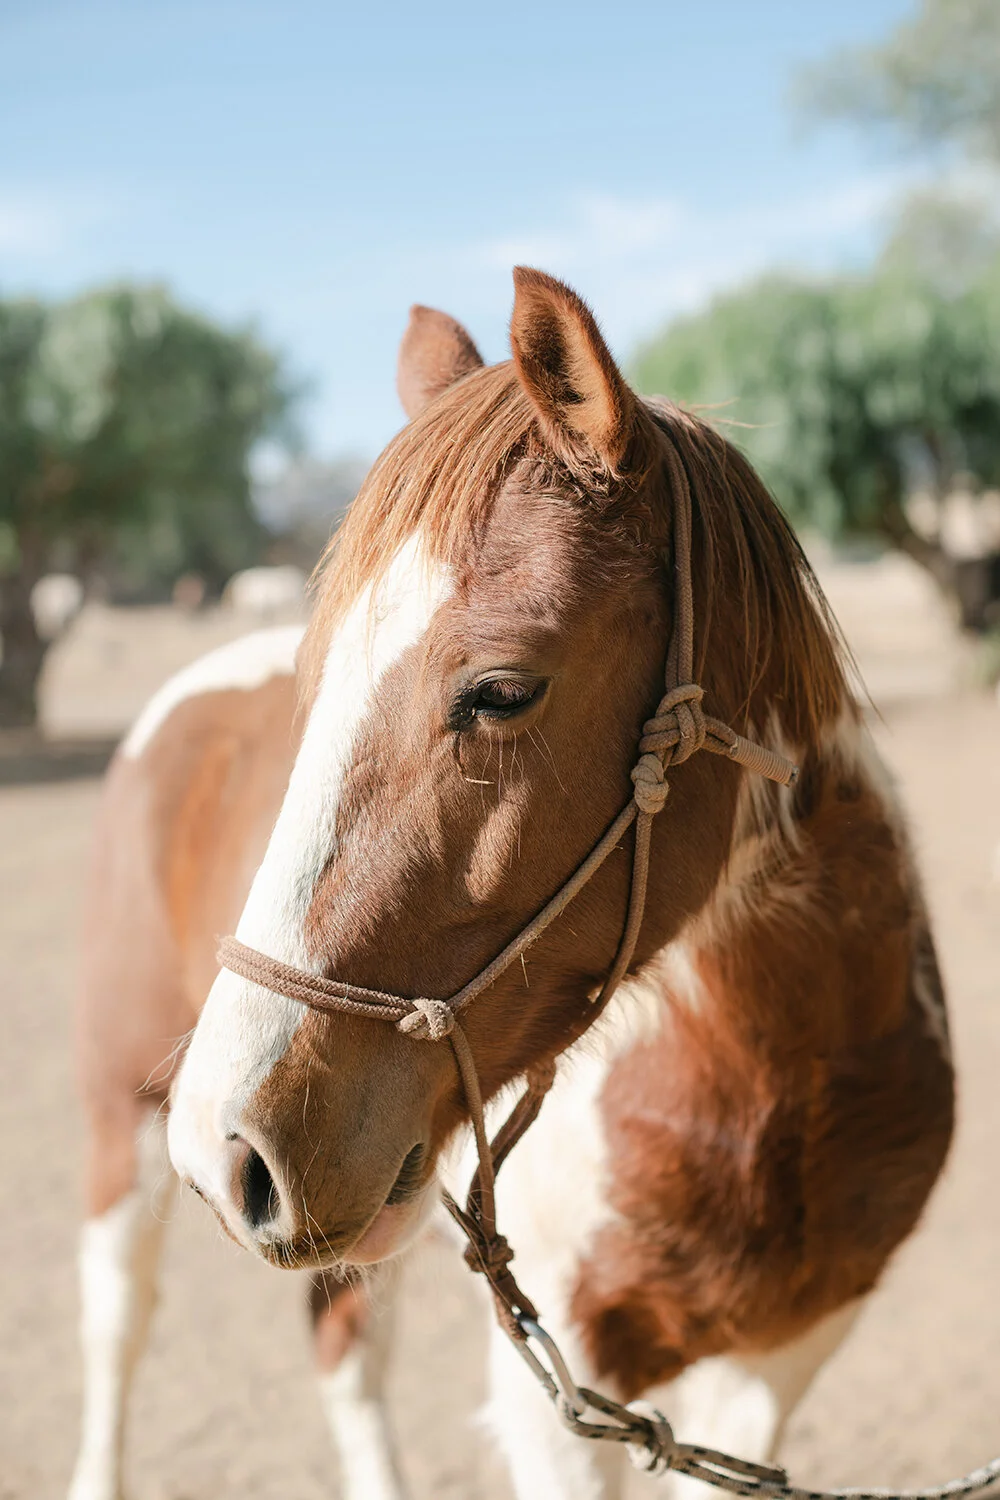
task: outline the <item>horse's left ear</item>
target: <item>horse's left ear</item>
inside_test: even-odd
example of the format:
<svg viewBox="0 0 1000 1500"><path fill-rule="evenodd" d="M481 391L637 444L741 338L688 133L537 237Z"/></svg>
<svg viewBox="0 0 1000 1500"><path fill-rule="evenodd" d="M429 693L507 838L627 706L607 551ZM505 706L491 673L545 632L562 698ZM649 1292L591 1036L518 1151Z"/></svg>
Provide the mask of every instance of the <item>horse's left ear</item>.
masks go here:
<svg viewBox="0 0 1000 1500"><path fill-rule="evenodd" d="M538 413L546 436L558 451L572 458L582 447L603 462L612 472L618 469L626 453L636 422L636 401L615 363L588 307L568 286L538 270L518 266L514 271L515 300L510 329L512 351L518 376Z"/></svg>
<svg viewBox="0 0 1000 1500"><path fill-rule="evenodd" d="M406 415L412 419L440 394L459 379L483 365L483 361L471 337L462 325L445 313L422 305L411 307L409 323L400 346L397 370L397 389Z"/></svg>

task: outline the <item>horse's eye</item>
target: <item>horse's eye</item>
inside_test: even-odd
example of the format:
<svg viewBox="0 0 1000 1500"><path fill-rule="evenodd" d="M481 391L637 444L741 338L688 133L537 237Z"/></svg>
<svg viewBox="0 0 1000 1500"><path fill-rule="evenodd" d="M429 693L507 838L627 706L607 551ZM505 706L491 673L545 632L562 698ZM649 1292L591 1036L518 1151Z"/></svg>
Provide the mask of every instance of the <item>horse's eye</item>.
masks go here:
<svg viewBox="0 0 1000 1500"><path fill-rule="evenodd" d="M491 717L506 717L526 707L537 695L539 685L511 679L502 678L483 682L478 685L472 707L474 713Z"/></svg>
<svg viewBox="0 0 1000 1500"><path fill-rule="evenodd" d="M543 680L504 675L479 681L465 690L454 705L450 717L451 728L465 727L475 718L490 721L512 719L540 697L545 685Z"/></svg>

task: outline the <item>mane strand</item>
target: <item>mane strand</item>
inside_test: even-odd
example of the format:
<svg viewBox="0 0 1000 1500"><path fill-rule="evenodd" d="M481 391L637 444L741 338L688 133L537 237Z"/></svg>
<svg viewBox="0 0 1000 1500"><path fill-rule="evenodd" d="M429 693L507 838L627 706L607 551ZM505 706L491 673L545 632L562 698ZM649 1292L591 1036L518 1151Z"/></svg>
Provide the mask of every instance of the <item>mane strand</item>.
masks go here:
<svg viewBox="0 0 1000 1500"><path fill-rule="evenodd" d="M801 745L815 744L824 726L836 720L849 700L846 670L851 654L798 537L765 484L742 452L706 422L661 397L645 403L654 420L678 451L690 485L694 529L693 564L696 611L697 671L704 676L710 655L712 678L728 677L733 714L748 727L751 697L761 688L782 718L786 732Z"/></svg>

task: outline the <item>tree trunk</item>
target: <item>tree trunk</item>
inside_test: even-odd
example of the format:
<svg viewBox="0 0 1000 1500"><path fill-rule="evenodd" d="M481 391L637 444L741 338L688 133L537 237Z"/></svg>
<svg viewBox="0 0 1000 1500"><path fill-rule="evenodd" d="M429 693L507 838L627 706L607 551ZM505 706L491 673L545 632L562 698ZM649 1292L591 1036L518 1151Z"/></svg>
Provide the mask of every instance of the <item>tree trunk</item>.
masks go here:
<svg viewBox="0 0 1000 1500"><path fill-rule="evenodd" d="M954 564L955 592L963 628L979 633L986 632L1000 623L1000 553L990 553L980 557L956 560Z"/></svg>
<svg viewBox="0 0 1000 1500"><path fill-rule="evenodd" d="M975 632L982 632L996 625L1000 616L1000 554L990 554L981 558L955 559L936 543L921 536L913 530L900 507L887 507L883 512L883 533L889 542L928 571L950 603L956 608L961 628Z"/></svg>
<svg viewBox="0 0 1000 1500"><path fill-rule="evenodd" d="M930 573L942 591L951 601L955 600L955 568L953 560L936 542L929 540L913 530L901 506L892 505L882 508L882 530L888 541Z"/></svg>
<svg viewBox="0 0 1000 1500"><path fill-rule="evenodd" d="M41 670L48 645L37 633L30 600L31 590L36 579L22 572L5 578L0 583L0 642L2 646L2 659L0 663L0 727L31 727L36 723L38 709L37 692Z"/></svg>

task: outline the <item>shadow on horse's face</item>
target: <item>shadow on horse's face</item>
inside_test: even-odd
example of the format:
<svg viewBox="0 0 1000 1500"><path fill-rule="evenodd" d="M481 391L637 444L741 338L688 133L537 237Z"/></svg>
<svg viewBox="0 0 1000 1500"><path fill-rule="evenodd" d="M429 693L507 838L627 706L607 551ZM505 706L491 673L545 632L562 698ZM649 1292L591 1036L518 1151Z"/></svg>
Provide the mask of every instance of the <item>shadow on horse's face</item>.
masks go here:
<svg viewBox="0 0 1000 1500"><path fill-rule="evenodd" d="M652 429L618 374L587 310L560 284L528 272L520 275L512 329L515 365L482 369L468 335L445 317L416 309L401 354L400 387L415 419L376 465L327 569L301 665L310 716L285 800L238 929L240 940L287 964L397 995L448 998L489 961L567 878L627 798L637 736L661 682L668 614L652 485L662 484ZM372 1019L322 1015L224 971L212 988L175 1090L170 1129L173 1164L212 1204L237 1240L284 1265L376 1260L398 1249L416 1229L431 1200L435 1159L464 1108L450 1049L417 1042ZM614 955L626 902L627 858L613 856L569 912L462 1017L486 1095L578 1036L591 1019L590 997Z"/></svg>

